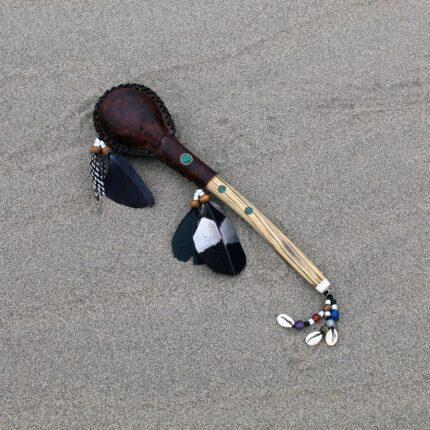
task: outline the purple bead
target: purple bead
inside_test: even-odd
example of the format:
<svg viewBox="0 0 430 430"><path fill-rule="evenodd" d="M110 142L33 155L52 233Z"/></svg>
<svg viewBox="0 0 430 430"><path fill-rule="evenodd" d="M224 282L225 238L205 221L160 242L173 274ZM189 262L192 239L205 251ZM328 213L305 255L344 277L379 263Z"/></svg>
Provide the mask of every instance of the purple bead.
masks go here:
<svg viewBox="0 0 430 430"><path fill-rule="evenodd" d="M294 323L294 328L297 330L302 330L305 326L303 321L302 321L299 320Z"/></svg>

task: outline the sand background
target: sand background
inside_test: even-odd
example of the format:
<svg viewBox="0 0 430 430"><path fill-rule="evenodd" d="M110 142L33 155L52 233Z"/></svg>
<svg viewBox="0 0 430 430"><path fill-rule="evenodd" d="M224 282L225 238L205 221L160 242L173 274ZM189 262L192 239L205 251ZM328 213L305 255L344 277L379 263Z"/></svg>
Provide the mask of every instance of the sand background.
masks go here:
<svg viewBox="0 0 430 430"><path fill-rule="evenodd" d="M429 429L429 137L429 2L412 0L264 1L16 1L0 1L1 70L0 137L1 152L0 181L0 429L269 429ZM160 93L176 121L180 139L218 171L284 230L332 281L343 316L336 348L305 346L304 336L279 329L275 317L280 311L301 318L321 305L320 297L299 278L252 229L230 212L248 256L247 269L235 279L214 275L204 268L178 263L171 257L170 240L193 192L193 186L155 160L131 160L153 191L158 204L150 210L131 210L108 201L94 202L89 178L87 149L95 137L91 116L96 99L109 87L126 82L142 82Z"/></svg>

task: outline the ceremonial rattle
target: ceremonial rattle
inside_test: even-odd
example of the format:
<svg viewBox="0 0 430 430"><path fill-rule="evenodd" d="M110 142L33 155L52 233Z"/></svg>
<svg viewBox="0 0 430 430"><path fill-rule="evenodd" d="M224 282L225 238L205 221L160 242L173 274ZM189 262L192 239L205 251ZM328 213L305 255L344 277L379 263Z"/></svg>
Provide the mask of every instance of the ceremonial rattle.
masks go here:
<svg viewBox="0 0 430 430"><path fill-rule="evenodd" d="M191 209L179 226L173 238L172 244L174 256L183 262L193 258L194 264L205 264L218 273L237 275L246 265L245 255L234 228L217 205L209 200L214 196L238 214L269 242L279 255L325 298L324 307L308 319L295 321L286 314L278 314L277 321L283 327L299 330L322 323L320 329L309 334L306 338L306 344L317 345L324 336L326 343L331 346L337 342L338 336L335 323L339 318L336 301L328 289L330 283L319 270L298 248L288 237L252 204L214 171L176 139L174 122L161 99L150 88L137 84L125 84L113 88L105 93L96 104L93 117L98 137L91 150L92 155L90 164L96 198L106 196L119 203L134 207L152 206L154 202L153 196L140 177L127 160L118 154L127 154L141 156L155 156L198 186L191 205Z"/></svg>

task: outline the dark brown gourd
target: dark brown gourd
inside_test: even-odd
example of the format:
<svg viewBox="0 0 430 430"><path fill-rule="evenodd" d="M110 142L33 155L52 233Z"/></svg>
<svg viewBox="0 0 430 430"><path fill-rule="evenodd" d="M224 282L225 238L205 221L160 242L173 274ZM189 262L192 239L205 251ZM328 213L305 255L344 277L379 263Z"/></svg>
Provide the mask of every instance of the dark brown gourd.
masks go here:
<svg viewBox="0 0 430 430"><path fill-rule="evenodd" d="M151 153L200 187L204 187L217 173L209 167L186 148L175 138L174 134L166 123L158 107L150 96L131 87L113 89L105 96L98 107L98 120L103 130L110 138L119 143L141 151L145 150Z"/></svg>

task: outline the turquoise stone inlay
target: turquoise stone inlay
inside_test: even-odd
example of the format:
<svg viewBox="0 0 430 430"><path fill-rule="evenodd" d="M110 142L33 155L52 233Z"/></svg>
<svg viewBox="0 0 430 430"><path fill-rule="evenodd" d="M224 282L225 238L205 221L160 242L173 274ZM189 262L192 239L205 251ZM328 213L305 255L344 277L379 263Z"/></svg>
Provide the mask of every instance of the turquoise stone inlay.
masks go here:
<svg viewBox="0 0 430 430"><path fill-rule="evenodd" d="M183 153L180 157L180 162L184 165L188 165L192 163L193 159L193 158L190 154L186 153Z"/></svg>
<svg viewBox="0 0 430 430"><path fill-rule="evenodd" d="M253 209L250 207L246 207L245 210L245 214L250 215L253 213Z"/></svg>
<svg viewBox="0 0 430 430"><path fill-rule="evenodd" d="M218 191L221 193L225 193L226 189L227 188L223 185L221 185L218 187Z"/></svg>

